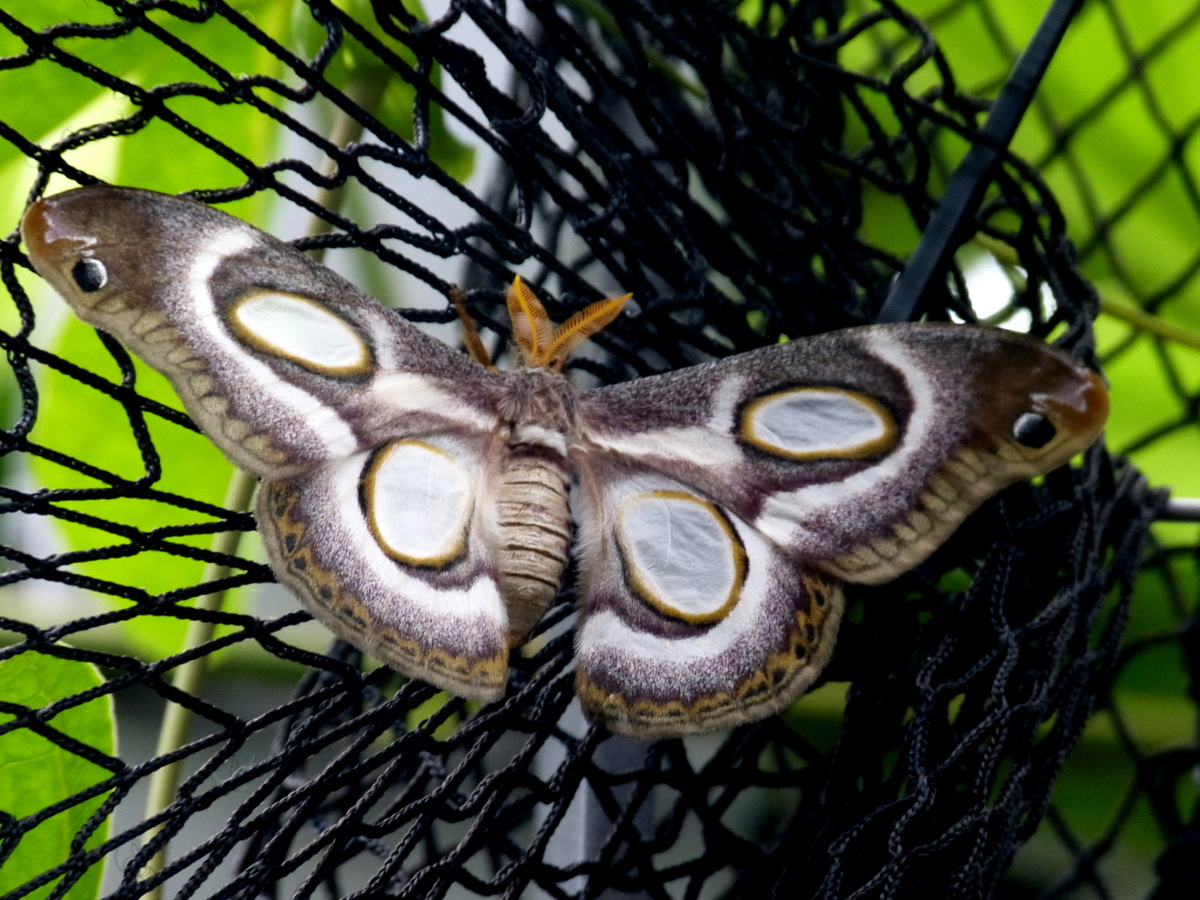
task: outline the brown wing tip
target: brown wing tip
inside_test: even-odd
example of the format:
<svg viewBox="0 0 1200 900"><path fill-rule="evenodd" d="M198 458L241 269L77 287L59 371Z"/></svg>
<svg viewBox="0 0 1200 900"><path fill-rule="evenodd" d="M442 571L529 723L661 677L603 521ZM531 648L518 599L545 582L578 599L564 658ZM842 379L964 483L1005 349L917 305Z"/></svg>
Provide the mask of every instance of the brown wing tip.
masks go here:
<svg viewBox="0 0 1200 900"><path fill-rule="evenodd" d="M105 293L99 289L107 282L107 275L102 262L84 263L92 268L73 274L73 268L89 255L88 248L94 241L73 215L73 201L77 190L34 201L26 210L20 225L21 236L34 269L71 305L82 318L96 324L90 312Z"/></svg>
<svg viewBox="0 0 1200 900"><path fill-rule="evenodd" d="M1088 444L1098 436L1106 421L1110 410L1110 400L1108 388L1101 376L1093 370L1082 371L1080 382L1070 390L1048 397L1046 402L1059 419L1073 432L1088 440Z"/></svg>
<svg viewBox="0 0 1200 900"><path fill-rule="evenodd" d="M37 200L28 207L22 219L20 227L21 234L30 256L34 261L36 266L38 260L46 257L48 247L53 239L49 236L51 227L50 211L51 203L43 198Z"/></svg>

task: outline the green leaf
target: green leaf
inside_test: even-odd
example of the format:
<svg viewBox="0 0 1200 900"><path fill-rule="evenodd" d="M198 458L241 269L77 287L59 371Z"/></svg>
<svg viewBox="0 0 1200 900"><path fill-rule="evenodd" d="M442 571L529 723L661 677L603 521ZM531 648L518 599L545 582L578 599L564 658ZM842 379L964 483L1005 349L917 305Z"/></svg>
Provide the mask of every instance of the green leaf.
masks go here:
<svg viewBox="0 0 1200 900"><path fill-rule="evenodd" d="M29 817L107 779L112 773L28 729L19 728L0 735L0 810L15 819L20 832L20 820ZM90 664L28 652L0 662L0 700L36 711L104 683L97 669ZM0 867L0 895L4 895L70 858L73 841L108 795L103 794L77 803L43 821L16 837L16 847ZM46 726L91 747L103 755L113 756L116 742L112 698L105 695L62 710L45 721ZM67 896L75 900L99 896L104 865L95 863L75 881ZM107 839L108 819L96 826L83 845L90 849ZM62 880L58 879L26 895L34 900L48 896ZM0 726L13 721L16 716L0 711Z"/></svg>

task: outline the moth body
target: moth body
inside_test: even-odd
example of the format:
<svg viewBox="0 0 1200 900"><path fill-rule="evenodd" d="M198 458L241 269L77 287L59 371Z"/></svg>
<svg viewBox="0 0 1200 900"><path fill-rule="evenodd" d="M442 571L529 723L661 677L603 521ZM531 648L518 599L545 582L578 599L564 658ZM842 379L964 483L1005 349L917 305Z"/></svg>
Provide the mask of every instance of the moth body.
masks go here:
<svg viewBox="0 0 1200 900"><path fill-rule="evenodd" d="M557 595L568 560L573 531L568 499L569 477L563 465L523 445L512 447L509 461L501 477L496 500L499 529L499 550L497 564L501 594L507 610L510 646L520 646Z"/></svg>
<svg viewBox="0 0 1200 900"><path fill-rule="evenodd" d="M762 718L784 708L819 677L833 647L842 611L842 581L879 585L924 561L977 506L1006 486L1062 465L1097 439L1108 412L1102 379L1067 353L1029 337L979 327L931 324L862 327L795 341L652 377L577 393L559 371L572 348L618 316L624 297L600 301L555 327L532 289L515 279L508 298L514 338L527 367L501 374L433 340L297 250L202 203L145 191L95 186L36 201L23 217L22 233L32 264L86 321L109 332L170 379L194 422L237 464L261 479L255 513L271 567L302 604L332 631L398 671L464 697L495 701L505 693L510 650L525 639L558 593L571 553L578 560L576 689L587 715L616 731L649 738L704 732Z"/></svg>
<svg viewBox="0 0 1200 900"><path fill-rule="evenodd" d="M506 376L507 385L499 407L504 444L494 500L498 531L496 562L500 590L508 615L509 646L516 647L523 642L558 594L568 561L573 534L569 502L571 470L567 455L568 434L574 431L573 390L563 376L546 368L525 368Z"/></svg>

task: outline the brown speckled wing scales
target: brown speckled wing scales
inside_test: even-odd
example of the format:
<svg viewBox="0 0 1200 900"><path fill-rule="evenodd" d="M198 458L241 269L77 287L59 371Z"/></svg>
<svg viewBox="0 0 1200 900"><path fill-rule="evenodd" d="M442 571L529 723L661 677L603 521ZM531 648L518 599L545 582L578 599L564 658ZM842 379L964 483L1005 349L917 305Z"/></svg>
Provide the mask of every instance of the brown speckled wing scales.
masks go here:
<svg viewBox="0 0 1200 900"><path fill-rule="evenodd" d="M146 191L100 186L71 191L34 203L21 226L32 263L84 320L110 333L170 380L194 421L236 464L262 479L257 510L271 566L311 612L339 635L402 671L466 696L489 699L502 695L507 671L508 629L493 563L480 537L480 491L496 476L485 464L495 429L500 376L423 334L321 265L252 226L195 201Z"/></svg>
<svg viewBox="0 0 1200 900"><path fill-rule="evenodd" d="M514 331L530 365L508 375L495 372L429 338L324 267L247 224L194 201L131 189L92 186L38 201L27 212L21 228L32 263L84 320L111 333L171 381L196 424L238 465L262 479L256 512L272 567L312 613L338 634L402 672L468 697L493 699L505 691L508 651L522 641L558 592L572 542L579 564L578 690L587 713L616 730L648 738L702 732L761 718L781 708L813 682L830 656L842 611L841 582L884 582L922 561L985 499L1006 485L1061 465L1096 439L1108 410L1100 378L1066 354L1032 339L991 329L948 325L881 326L847 330L603 389L576 393L557 371L570 345L619 313L624 297L600 302L554 331L533 291L514 283Z"/></svg>
<svg viewBox="0 0 1200 900"><path fill-rule="evenodd" d="M620 459L593 454L581 479L578 551L582 608L577 634L577 692L588 715L617 731L647 738L706 732L762 718L783 708L810 685L830 658L842 612L841 583L788 553L708 497L667 476L623 464Z"/></svg>
<svg viewBox="0 0 1200 900"><path fill-rule="evenodd" d="M1093 443L1107 415L1107 394L1100 377L1066 354L1031 338L992 329L933 324L858 328L768 348L689 369L583 393L578 405L583 440L575 456L581 483L579 689L585 708L617 730L644 735L680 733L750 720L783 706L815 678L826 660L841 614L839 581L881 584L925 560L978 505L1009 483L1050 471Z"/></svg>
<svg viewBox="0 0 1200 900"><path fill-rule="evenodd" d="M509 648L507 614L501 597L492 548L488 543L486 487L497 475L487 469L487 438L472 434L441 435L395 441L293 478L263 481L256 503L259 527L278 577L325 626L390 666L462 696L490 700L501 697L506 686Z"/></svg>

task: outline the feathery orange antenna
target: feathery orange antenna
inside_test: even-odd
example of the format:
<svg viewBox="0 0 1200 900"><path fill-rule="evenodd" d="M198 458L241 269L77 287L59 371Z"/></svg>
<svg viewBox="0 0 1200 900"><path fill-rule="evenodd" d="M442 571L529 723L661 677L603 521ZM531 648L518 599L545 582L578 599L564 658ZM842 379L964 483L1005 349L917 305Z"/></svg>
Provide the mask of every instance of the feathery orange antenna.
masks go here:
<svg viewBox="0 0 1200 900"><path fill-rule="evenodd" d="M555 329L541 302L527 285L517 276L508 290L507 302L512 324L513 335L527 366L550 366L561 369L570 353L581 343L607 326L618 316L631 294L597 301L574 315L562 325Z"/></svg>
<svg viewBox="0 0 1200 900"><path fill-rule="evenodd" d="M518 274L507 291L507 304L512 326L513 337L528 365L540 365L533 361L540 357L545 344L551 337L553 325L542 303Z"/></svg>
<svg viewBox="0 0 1200 900"><path fill-rule="evenodd" d="M609 298L595 302L577 313L555 330L539 364L546 365L553 364L560 368L573 350L586 339L600 331L614 320L621 312L631 293L619 297Z"/></svg>

